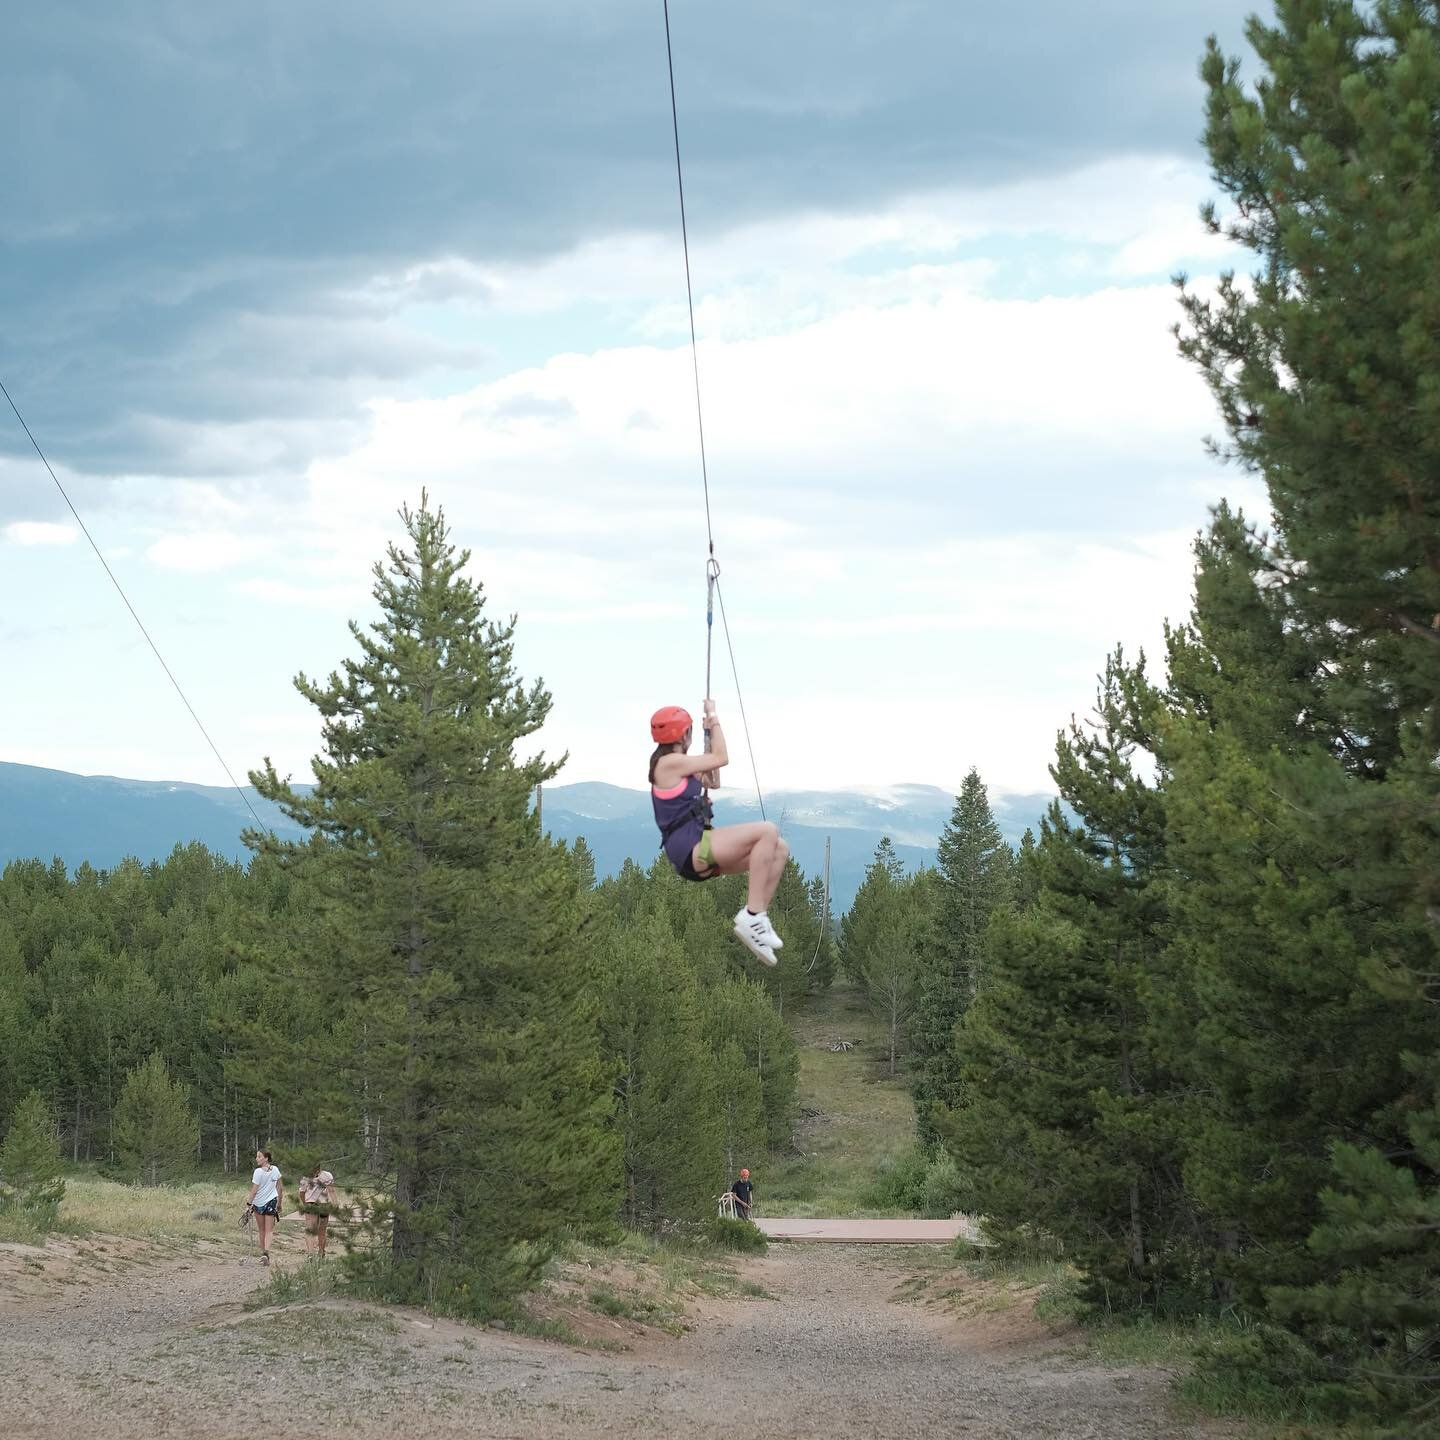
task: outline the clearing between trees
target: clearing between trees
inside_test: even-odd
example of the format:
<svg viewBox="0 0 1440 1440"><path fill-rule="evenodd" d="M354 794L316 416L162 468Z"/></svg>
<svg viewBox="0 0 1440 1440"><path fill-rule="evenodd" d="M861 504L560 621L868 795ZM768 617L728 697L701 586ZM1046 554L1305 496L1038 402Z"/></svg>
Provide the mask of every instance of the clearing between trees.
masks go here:
<svg viewBox="0 0 1440 1440"><path fill-rule="evenodd" d="M933 1249L777 1246L766 1257L715 1265L683 1282L679 1304L664 1275L641 1258L570 1259L535 1301L536 1328L570 1332L583 1343L564 1343L331 1297L275 1306L259 1264L239 1261L239 1239L224 1236L177 1246L115 1239L54 1240L45 1248L0 1246L0 1408L12 1440L233 1435L264 1415L268 1426L314 1425L353 1436L567 1437L610 1434L731 1435L739 1424L770 1436L935 1434L1010 1437L1107 1437L1218 1436L1237 1432L1183 1414L1171 1404L1164 1370L1098 1364L1074 1332L1055 1334L1033 1314L1034 1291L1021 1282L981 1279ZM299 1231L283 1226L276 1260L283 1272L300 1272Z"/></svg>
<svg viewBox="0 0 1440 1440"><path fill-rule="evenodd" d="M277 1229L275 1280L256 1263L253 1237L235 1228L236 1183L143 1188L72 1176L62 1213L76 1234L53 1234L44 1246L0 1245L0 1413L13 1440L120 1440L231 1435L254 1424L315 1425L357 1437L557 1437L633 1434L730 1436L739 1424L772 1437L934 1435L1132 1439L1243 1433L1194 1415L1173 1401L1168 1368L1101 1361L1092 1334L1035 1312L1058 1267L990 1274L938 1247L774 1245L766 1256L735 1259L629 1240L610 1250L572 1246L525 1303L525 1333L463 1324L413 1310L368 1304L334 1293L331 1268L304 1264L299 1219L288 1215ZM876 1213L864 1187L913 1142L913 1114L902 1082L887 1078L879 1024L844 984L797 1016L804 1118L792 1161L757 1171L767 1214ZM850 1051L827 1048L836 1035L855 1041Z"/></svg>

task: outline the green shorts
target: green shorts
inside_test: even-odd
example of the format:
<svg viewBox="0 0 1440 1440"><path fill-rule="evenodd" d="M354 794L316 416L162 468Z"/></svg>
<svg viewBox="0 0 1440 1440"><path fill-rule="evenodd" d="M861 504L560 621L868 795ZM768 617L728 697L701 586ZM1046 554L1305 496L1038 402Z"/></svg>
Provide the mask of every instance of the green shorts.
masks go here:
<svg viewBox="0 0 1440 1440"><path fill-rule="evenodd" d="M696 852L699 859L707 869L713 869L716 865L712 847L712 838L713 830L705 829L698 843Z"/></svg>

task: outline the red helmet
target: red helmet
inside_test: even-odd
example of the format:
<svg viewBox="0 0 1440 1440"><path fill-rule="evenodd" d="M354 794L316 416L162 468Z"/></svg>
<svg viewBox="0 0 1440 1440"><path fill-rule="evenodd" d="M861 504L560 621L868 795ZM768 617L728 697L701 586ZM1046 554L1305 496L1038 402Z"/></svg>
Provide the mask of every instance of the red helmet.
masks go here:
<svg viewBox="0 0 1440 1440"><path fill-rule="evenodd" d="M681 707L669 706L656 711L652 716L650 724L652 737L657 744L666 744L680 741L693 724L691 715Z"/></svg>
<svg viewBox="0 0 1440 1440"><path fill-rule="evenodd" d="M740 1177L743 1179L748 1179L750 1174L749 1168L742 1168L740 1171Z"/></svg>

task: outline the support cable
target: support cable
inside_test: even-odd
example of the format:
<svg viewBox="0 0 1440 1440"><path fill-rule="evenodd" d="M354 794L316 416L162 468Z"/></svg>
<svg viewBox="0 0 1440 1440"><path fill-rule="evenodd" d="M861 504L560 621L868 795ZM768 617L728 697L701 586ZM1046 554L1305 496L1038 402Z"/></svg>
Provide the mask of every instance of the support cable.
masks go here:
<svg viewBox="0 0 1440 1440"><path fill-rule="evenodd" d="M695 395L709 555L713 558L715 551L708 486L708 468L706 458L693 296L681 158L668 0L663 0L672 121L684 258Z"/></svg>
<svg viewBox="0 0 1440 1440"><path fill-rule="evenodd" d="M259 816L245 791L238 783L218 748L141 619L33 434L4 383L0 380L0 392L8 403L73 517L152 652L235 790L260 829L269 830Z"/></svg>
<svg viewBox="0 0 1440 1440"><path fill-rule="evenodd" d="M707 593L706 698L711 697L711 676L714 600L719 598L721 615L735 686L761 814L765 818L765 808L738 676L738 669L725 615L723 597L719 585L720 570L716 561L706 455L692 277L688 245L688 227L686 215L670 20L668 0L662 0L663 5L672 123L684 260L693 375L708 547L707 572ZM707 747L710 734L706 731Z"/></svg>

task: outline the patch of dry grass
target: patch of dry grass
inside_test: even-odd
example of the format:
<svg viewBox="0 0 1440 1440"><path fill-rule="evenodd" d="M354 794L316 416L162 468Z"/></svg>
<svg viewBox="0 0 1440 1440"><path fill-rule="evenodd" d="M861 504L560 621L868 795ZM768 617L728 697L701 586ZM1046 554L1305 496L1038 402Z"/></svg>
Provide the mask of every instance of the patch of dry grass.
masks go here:
<svg viewBox="0 0 1440 1440"><path fill-rule="evenodd" d="M242 1245L255 1242L240 1231L239 1221L248 1187L243 1181L212 1181L149 1187L124 1184L91 1176L68 1176L60 1214L61 1228L73 1233L95 1233L158 1242L189 1242L202 1239Z"/></svg>
<svg viewBox="0 0 1440 1440"><path fill-rule="evenodd" d="M797 1155L756 1172L758 1215L813 1216L874 1216L905 1212L866 1206L865 1195L884 1161L896 1159L913 1145L916 1133L913 1104L903 1075L888 1076L884 1025L868 1011L862 993L839 978L830 990L790 1013L800 1057L798 1100L802 1109L820 1112L815 1117L802 1117L795 1130ZM831 1053L827 1045L838 1038L855 1042L852 1050Z"/></svg>

